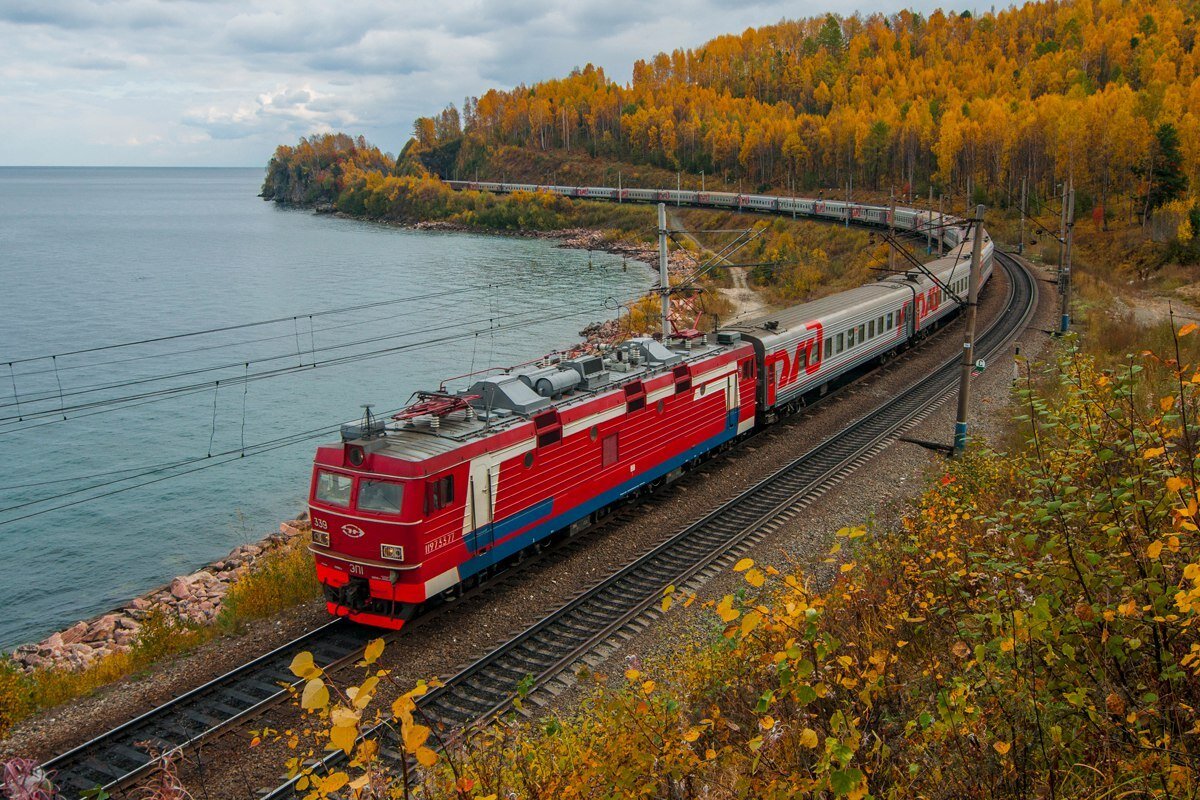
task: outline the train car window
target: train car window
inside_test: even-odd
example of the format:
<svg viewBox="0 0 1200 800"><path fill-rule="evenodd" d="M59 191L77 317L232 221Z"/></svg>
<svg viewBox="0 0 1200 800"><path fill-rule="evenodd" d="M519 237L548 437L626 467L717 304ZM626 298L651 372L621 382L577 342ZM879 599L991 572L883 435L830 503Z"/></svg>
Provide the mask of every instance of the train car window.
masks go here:
<svg viewBox="0 0 1200 800"><path fill-rule="evenodd" d="M454 485L453 476L447 476L431 481L427 485L427 511L435 511L446 507L453 503L454 497Z"/></svg>
<svg viewBox="0 0 1200 800"><path fill-rule="evenodd" d="M844 348L844 334L842 333L837 334L836 351L839 354L843 352Z"/></svg>
<svg viewBox="0 0 1200 800"><path fill-rule="evenodd" d="M748 359L742 363L741 373L743 380L752 380L754 376L754 360Z"/></svg>
<svg viewBox="0 0 1200 800"><path fill-rule="evenodd" d="M403 486L396 482L363 479L360 483L357 506L361 510L377 511L387 513L399 513L401 509Z"/></svg>
<svg viewBox="0 0 1200 800"><path fill-rule="evenodd" d="M331 505L342 506L349 506L353 479L350 476L319 470L317 479L316 496L317 501Z"/></svg>
<svg viewBox="0 0 1200 800"><path fill-rule="evenodd" d="M616 464L619 459L619 433L613 433L604 437L602 441L602 467L608 467Z"/></svg>
<svg viewBox="0 0 1200 800"><path fill-rule="evenodd" d="M832 353L833 349L833 341L832 337L826 337L825 341L823 353L828 354Z"/></svg>
<svg viewBox="0 0 1200 800"><path fill-rule="evenodd" d="M865 338L865 324L860 324L858 327L858 341L862 342Z"/></svg>
<svg viewBox="0 0 1200 800"><path fill-rule="evenodd" d="M851 348L855 345L856 339L856 329L852 328L847 332L846 345L847 349Z"/></svg>
<svg viewBox="0 0 1200 800"><path fill-rule="evenodd" d="M893 319L893 313L889 312L886 316L886 327L888 331L892 330L894 326Z"/></svg>
<svg viewBox="0 0 1200 800"><path fill-rule="evenodd" d="M878 334L882 335L884 331L884 316L881 315L877 320L876 325L876 330Z"/></svg>
<svg viewBox="0 0 1200 800"><path fill-rule="evenodd" d="M868 324L867 338L873 338L875 335L875 321L871 320Z"/></svg>

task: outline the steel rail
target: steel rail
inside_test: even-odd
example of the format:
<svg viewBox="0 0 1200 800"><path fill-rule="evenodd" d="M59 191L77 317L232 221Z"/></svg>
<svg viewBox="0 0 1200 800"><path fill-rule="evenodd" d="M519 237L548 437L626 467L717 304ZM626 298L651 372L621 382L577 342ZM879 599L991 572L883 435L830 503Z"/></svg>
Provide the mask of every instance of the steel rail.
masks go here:
<svg viewBox="0 0 1200 800"><path fill-rule="evenodd" d="M655 606L668 584L687 588L689 582L713 574L798 515L800 511L945 402L956 384L959 358L955 356L899 394L645 554L462 670L416 701L426 721L451 731L485 723L512 709L518 683L532 678L533 691L559 692L570 684L563 674L617 637L627 638L659 615ZM1005 309L976 341L976 349L986 358L994 357L1024 330L1038 303L1037 281L1017 260L996 250L995 255L1010 279ZM386 720L362 734L381 738L381 755L392 760L406 758L394 739L394 730ZM264 800L275 800L295 796L295 777L262 796ZM337 767L346 757L340 749L315 762L318 771Z"/></svg>

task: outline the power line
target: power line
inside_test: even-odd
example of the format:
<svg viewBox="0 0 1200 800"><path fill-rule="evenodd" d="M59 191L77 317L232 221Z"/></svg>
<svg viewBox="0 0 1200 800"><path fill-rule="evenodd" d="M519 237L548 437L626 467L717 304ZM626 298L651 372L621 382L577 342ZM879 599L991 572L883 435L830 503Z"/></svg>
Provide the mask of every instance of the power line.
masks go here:
<svg viewBox="0 0 1200 800"><path fill-rule="evenodd" d="M191 474L200 470L233 462L237 460L317 438L338 430L338 426L328 426L282 437L257 444L149 468L138 474L130 475L87 487L40 498L0 509L0 514L58 500L144 477L160 475L150 480L64 503L5 520L0 520L0 526L24 520L57 510L96 500L175 477ZM556 319L568 318L594 313L594 309L588 308L564 315L557 315ZM489 328L492 332L516 328L530 323L520 322ZM196 467L178 472L170 471L196 462ZM422 346L435 344L445 340L444 336L441 340L426 342ZM408 349L412 346L403 346L389 350ZM401 409L395 409L384 414L390 414ZM164 471L172 474L161 475Z"/></svg>
<svg viewBox="0 0 1200 800"><path fill-rule="evenodd" d="M251 328L294 321L304 317L312 318L356 311L407 302L412 302L465 291L460 288L430 295L416 295L377 301L338 308L296 314L272 319L227 325L196 331L186 332L105 345L77 349L59 353L10 359L4 363L11 365L124 348ZM527 278L494 284L471 287L471 291L527 282Z"/></svg>
<svg viewBox="0 0 1200 800"><path fill-rule="evenodd" d="M35 398L26 397L10 403L0 403L0 408L11 408L21 402L27 405L34 402L60 401L58 407L0 417L0 424L11 426L21 422L57 416L67 413L111 406L126 406L140 400L190 394L212 388L219 382L234 385L276 377L310 369L324 368L371 357L376 357L422 346L443 343L459 337L455 334L412 344L336 357L320 362L315 361L263 370L239 377L193 383L151 390L114 398L105 398L66 405L64 399L103 391L157 383L162 381L243 367L247 363L264 363L292 358L297 354L293 352L183 371L165 375L146 377L105 385L62 392L54 391ZM312 353L326 353L389 340L400 339L441 330L449 330L481 322L494 323L495 315L456 322L453 326L437 325L408 330L382 337L378 336L314 349ZM500 316L523 317L549 310L554 304L546 303L532 309ZM0 431L1 435L34 426ZM589 308L580 313L592 312Z"/></svg>

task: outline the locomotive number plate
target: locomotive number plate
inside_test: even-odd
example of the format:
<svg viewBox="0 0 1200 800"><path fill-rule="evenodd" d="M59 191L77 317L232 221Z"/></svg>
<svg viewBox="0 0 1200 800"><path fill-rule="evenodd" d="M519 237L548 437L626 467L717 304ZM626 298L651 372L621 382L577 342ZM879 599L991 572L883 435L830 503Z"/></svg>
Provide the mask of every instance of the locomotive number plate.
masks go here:
<svg viewBox="0 0 1200 800"><path fill-rule="evenodd" d="M451 533L439 537L426 543L424 552L427 555L452 543L457 538L457 534Z"/></svg>

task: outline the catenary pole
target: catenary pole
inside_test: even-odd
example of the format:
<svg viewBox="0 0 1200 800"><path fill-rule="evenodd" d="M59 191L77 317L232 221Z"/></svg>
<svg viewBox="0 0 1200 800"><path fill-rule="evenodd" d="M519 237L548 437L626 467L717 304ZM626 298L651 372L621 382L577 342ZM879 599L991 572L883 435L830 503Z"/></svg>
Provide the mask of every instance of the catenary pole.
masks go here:
<svg viewBox="0 0 1200 800"><path fill-rule="evenodd" d="M1073 187L1073 181L1071 181L1067 192L1066 217L1066 236L1061 277L1062 284L1060 333L1067 333L1070 327L1071 273L1071 264L1073 245L1073 238L1075 195Z"/></svg>
<svg viewBox="0 0 1200 800"><path fill-rule="evenodd" d="M1025 228L1027 201L1027 176L1022 177L1021 196L1021 209L1018 248L1018 254L1023 254L1023 250L1025 241Z"/></svg>
<svg viewBox="0 0 1200 800"><path fill-rule="evenodd" d="M957 416L955 426L953 451L956 456L963 453L966 445L968 426L967 418L969 405L972 371L975 365L974 346L977 310L977 301L981 272L982 244L984 205L978 205L973 223L973 245L966 312L966 327L961 364L961 369Z"/></svg>
<svg viewBox="0 0 1200 800"><path fill-rule="evenodd" d="M890 190L888 219L889 241L889 270L893 275L896 271L896 257L895 228L894 224L896 204L894 188Z"/></svg>
<svg viewBox="0 0 1200 800"><path fill-rule="evenodd" d="M666 203L658 203L659 244L659 273L661 290L661 313L662 335L664 342L669 338L670 328L670 290L668 269L666 208Z"/></svg>
<svg viewBox="0 0 1200 800"><path fill-rule="evenodd" d="M943 228L944 224L944 195L939 195L938 227L938 235L937 239L938 247L938 256L940 259L943 255L944 245L944 238L945 232Z"/></svg>
<svg viewBox="0 0 1200 800"><path fill-rule="evenodd" d="M926 224L927 234L927 254L932 254L933 230L933 187L931 183L929 190L928 215Z"/></svg>

